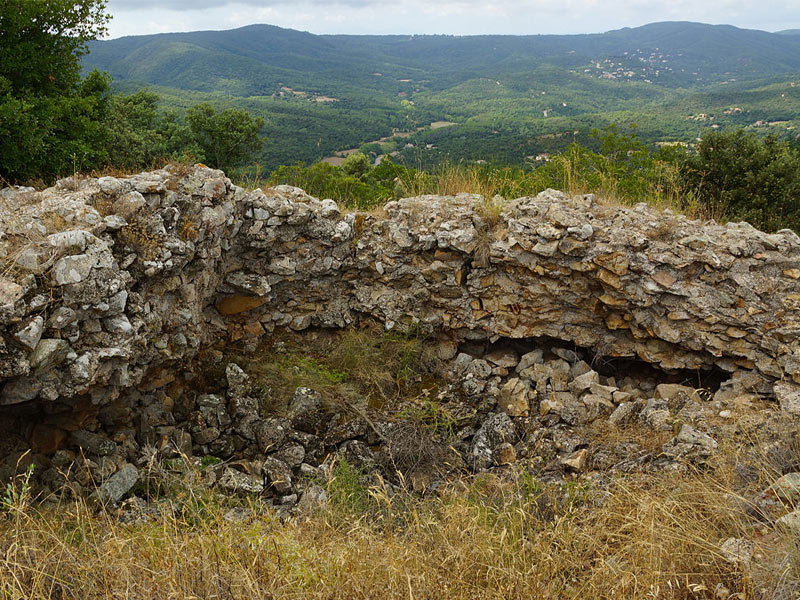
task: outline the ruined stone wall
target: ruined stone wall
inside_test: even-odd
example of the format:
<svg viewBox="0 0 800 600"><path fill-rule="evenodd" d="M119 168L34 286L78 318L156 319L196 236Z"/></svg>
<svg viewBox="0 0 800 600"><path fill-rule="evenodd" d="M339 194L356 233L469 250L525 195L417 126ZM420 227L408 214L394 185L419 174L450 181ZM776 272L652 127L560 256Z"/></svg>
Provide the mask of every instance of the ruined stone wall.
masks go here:
<svg viewBox="0 0 800 600"><path fill-rule="evenodd" d="M7 189L0 192L0 405L36 400L67 403L80 399L101 406L131 387L156 386L209 343L260 336L277 328L344 327L366 316L392 327L421 326L437 334L441 356L455 356L459 341L549 337L590 349L603 356L634 357L665 369L722 368L749 390L769 394L777 381L779 399L794 407L795 382L800 382L800 239L789 230L767 235L746 224L702 223L640 205L632 208L608 207L589 195L570 198L554 190L505 203L501 211L473 196L411 198L387 204L382 214L343 214L333 201L313 199L298 189L282 186L249 192L232 185L222 172L199 167L185 173L159 171L123 178L63 180L49 190Z"/></svg>
<svg viewBox="0 0 800 600"><path fill-rule="evenodd" d="M590 452L585 428L598 421L618 428L636 423L657 435L679 431L662 449L665 460L704 459L716 446L713 435L735 436L734 413L759 397L780 401L752 423L779 436L800 414L797 326L800 307L800 239L789 230L769 235L742 224L701 223L646 207L608 207L589 196L569 197L554 191L498 204L473 196L410 198L387 204L380 214L343 214L332 200L318 200L287 186L249 192L232 185L220 171L197 167L183 171L157 171L126 178L68 179L43 192L19 188L0 190L0 482L33 463L43 489L91 492L98 485L102 497L117 502L141 481L155 457L210 454L237 461L214 470L211 483L231 492L271 494L279 506L292 506L321 492L309 483L338 453L357 465L399 466L408 430L386 415L365 416L361 409L325 414L322 395L305 387L296 389L284 415L263 414L258 388L236 363L221 365L225 378L212 391L185 387L193 359L236 341L251 344L275 330L343 328L368 321L389 328L423 330L428 335L449 385L440 402L459 428L456 440L427 440L451 458L404 474L422 490L449 468L481 470L525 459L531 469L581 470L662 460L627 443ZM623 372L600 374L588 363L613 357L649 364L662 378ZM713 375L722 387L704 393L681 385L689 371Z"/></svg>

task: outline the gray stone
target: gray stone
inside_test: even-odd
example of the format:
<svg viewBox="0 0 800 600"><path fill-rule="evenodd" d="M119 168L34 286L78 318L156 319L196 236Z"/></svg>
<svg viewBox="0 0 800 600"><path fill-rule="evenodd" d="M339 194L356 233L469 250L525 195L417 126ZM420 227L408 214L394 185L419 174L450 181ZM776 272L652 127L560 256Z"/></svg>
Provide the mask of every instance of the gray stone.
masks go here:
<svg viewBox="0 0 800 600"><path fill-rule="evenodd" d="M656 387L656 397L671 402L680 396L684 401L698 398L696 390L693 388L676 384L661 384Z"/></svg>
<svg viewBox="0 0 800 600"><path fill-rule="evenodd" d="M277 418L269 418L255 425L255 431L256 439L261 453L267 453L273 451L286 439L288 424L285 420Z"/></svg>
<svg viewBox="0 0 800 600"><path fill-rule="evenodd" d="M774 394L780 405L781 410L788 413L796 415L800 415L800 386L790 382L779 382L774 385Z"/></svg>
<svg viewBox="0 0 800 600"><path fill-rule="evenodd" d="M94 235L87 231L83 230L70 230L52 234L47 237L47 242L51 247L63 250L72 249L76 249L82 252L86 249L90 242L97 239Z"/></svg>
<svg viewBox="0 0 800 600"><path fill-rule="evenodd" d="M39 274L45 271L48 266L52 263L52 250L44 247L36 246L29 246L20 251L17 255L14 261L17 267L29 272Z"/></svg>
<svg viewBox="0 0 800 600"><path fill-rule="evenodd" d="M579 395L591 389L592 384L599 384L599 374L592 370L578 376L569 383L569 390L574 394Z"/></svg>
<svg viewBox="0 0 800 600"><path fill-rule="evenodd" d="M133 332L133 328L127 316L123 314L107 318L103 320L103 328L110 333L126 336Z"/></svg>
<svg viewBox="0 0 800 600"><path fill-rule="evenodd" d="M38 396L43 384L38 379L29 377L19 377L19 378L8 380L4 383L0 397L0 405L10 405L22 403L32 400Z"/></svg>
<svg viewBox="0 0 800 600"><path fill-rule="evenodd" d="M132 191L120 197L113 203L112 208L115 214L117 214L127 219L134 216L146 206L146 200L139 191Z"/></svg>
<svg viewBox="0 0 800 600"><path fill-rule="evenodd" d="M592 369L590 365L584 361L580 360L571 365L570 372L570 377L573 379L592 371Z"/></svg>
<svg viewBox="0 0 800 600"><path fill-rule="evenodd" d="M299 514L306 515L310 515L324 512L327 508L328 497L325 489L318 485L312 484L306 488L300 497L296 509Z"/></svg>
<svg viewBox="0 0 800 600"><path fill-rule="evenodd" d="M54 264L52 272L54 281L56 285L63 285L79 283L86 279L97 262L95 257L85 254L78 254L80 255L69 256L61 258Z"/></svg>
<svg viewBox="0 0 800 600"><path fill-rule="evenodd" d="M585 470L587 465L588 453L588 449L582 449L574 452L559 461L561 465L570 470L577 472L581 472Z"/></svg>
<svg viewBox="0 0 800 600"><path fill-rule="evenodd" d="M198 398L197 403L200 412L209 426L222 429L231 424L231 418L227 411L227 406L225 400L218 395L210 394L204 394Z"/></svg>
<svg viewBox="0 0 800 600"><path fill-rule="evenodd" d="M330 199L322 199L322 205L320 211L321 216L329 219L334 218L338 218L340 215L340 210L337 204L334 200Z"/></svg>
<svg viewBox="0 0 800 600"><path fill-rule="evenodd" d="M751 561L754 549L754 545L752 541L747 540L743 538L727 538L720 546L720 550L725 558L729 563L736 564L740 566L749 566Z"/></svg>
<svg viewBox="0 0 800 600"><path fill-rule="evenodd" d="M251 383L250 376L246 373L236 363L229 363L226 367L226 379L228 387L228 397L234 397L245 396L250 393Z"/></svg>
<svg viewBox="0 0 800 600"><path fill-rule="evenodd" d="M35 349L40 340L41 339L44 327L44 320L40 315L32 319L26 326L18 331L13 337L21 344L31 350Z"/></svg>
<svg viewBox="0 0 800 600"><path fill-rule="evenodd" d="M45 371L61 364L67 357L71 350L69 345L65 340L55 339L42 339L38 344L29 359L32 368L40 372Z"/></svg>
<svg viewBox="0 0 800 600"><path fill-rule="evenodd" d="M507 413L497 413L490 416L483 424L474 437L470 453L475 471L489 468L495 461L494 452L497 447L506 442L514 444L517 440L518 434L516 428Z"/></svg>
<svg viewBox="0 0 800 600"><path fill-rule="evenodd" d="M597 383L592 383L589 389L591 394L602 398L610 402L613 400L613 395L617 388L611 386L607 386Z"/></svg>
<svg viewBox="0 0 800 600"><path fill-rule="evenodd" d="M69 437L69 441L72 446L81 450L86 454L100 456L108 456L114 454L117 450L117 445L111 440L103 435L85 430L72 431Z"/></svg>
<svg viewBox="0 0 800 600"><path fill-rule="evenodd" d="M534 350L525 354L521 357L515 369L517 373L521 373L535 364L543 364L543 350Z"/></svg>
<svg viewBox="0 0 800 600"><path fill-rule="evenodd" d="M102 502L116 504L135 486L139 479L139 472L133 464L125 463L120 470L115 473L98 488L98 497Z"/></svg>
<svg viewBox="0 0 800 600"><path fill-rule="evenodd" d="M523 380L516 378L510 378L500 390L498 397L498 409L513 417L518 417L527 416L530 406L529 401L531 394L530 386Z"/></svg>
<svg viewBox="0 0 800 600"><path fill-rule="evenodd" d="M287 411L287 416L291 421L293 427L299 430L314 433L321 429L321 422L324 417L321 412L322 406L322 396L314 390L305 387L301 387L296 389L293 397L289 404Z"/></svg>
<svg viewBox="0 0 800 600"><path fill-rule="evenodd" d="M289 443L273 454L274 457L285 463L292 468L299 467L303 462L306 453L304 448L301 444L295 443Z"/></svg>
<svg viewBox="0 0 800 600"><path fill-rule="evenodd" d="M215 441L220 437L220 432L218 428L214 427L206 427L192 433L193 442L198 445L206 445Z"/></svg>
<svg viewBox="0 0 800 600"><path fill-rule="evenodd" d="M619 426L631 421L636 414L639 407L633 402L621 402L614 410L609 417L608 420L611 424Z"/></svg>
<svg viewBox="0 0 800 600"><path fill-rule="evenodd" d="M673 419L671 414L666 405L666 401L649 398L646 402L639 415L641 422L655 430L666 431L672 429L672 423Z"/></svg>
<svg viewBox="0 0 800 600"><path fill-rule="evenodd" d="M234 507L225 513L222 518L227 522L238 523L245 522L253 516L253 512L249 508L243 507Z"/></svg>
<svg viewBox="0 0 800 600"><path fill-rule="evenodd" d="M257 274L240 271L226 275L225 282L238 291L261 297L269 295L271 287L267 278Z"/></svg>
<svg viewBox="0 0 800 600"><path fill-rule="evenodd" d="M558 347L552 348L552 352L564 360L571 364L577 363L580 359L579 355L575 352L571 350Z"/></svg>
<svg viewBox="0 0 800 600"><path fill-rule="evenodd" d="M800 500L800 473L794 472L783 475L767 488L765 494L772 494L784 501L796 503Z"/></svg>
<svg viewBox="0 0 800 600"><path fill-rule="evenodd" d="M516 352L510 349L504 349L500 350L496 350L484 356L485 360L497 366L509 369L515 368L519 362L519 358Z"/></svg>
<svg viewBox="0 0 800 600"><path fill-rule="evenodd" d="M776 528L795 536L800 535L800 509L797 509L777 519L775 523Z"/></svg>
<svg viewBox="0 0 800 600"><path fill-rule="evenodd" d="M270 488L280 495L287 495L292 493L292 476L291 471L288 465L282 461L274 457L266 457L262 468L265 479Z"/></svg>
<svg viewBox="0 0 800 600"><path fill-rule="evenodd" d="M702 457L708 456L717 448L718 444L712 437L705 433L699 431L690 425L684 424L681 428L677 436L665 444L662 449L665 454L676 457L681 457L695 455Z"/></svg>
<svg viewBox="0 0 800 600"><path fill-rule="evenodd" d="M261 494L264 490L264 482L262 478L254 475L247 474L229 467L226 467L223 472L217 483L218 487L235 494Z"/></svg>
<svg viewBox="0 0 800 600"><path fill-rule="evenodd" d="M61 306L52 313L48 321L48 326L53 329L60 330L76 322L78 318L77 312L72 308Z"/></svg>
<svg viewBox="0 0 800 600"><path fill-rule="evenodd" d="M24 297L24 289L19 284L4 277L0 277L0 322L9 316L14 310L17 304Z"/></svg>

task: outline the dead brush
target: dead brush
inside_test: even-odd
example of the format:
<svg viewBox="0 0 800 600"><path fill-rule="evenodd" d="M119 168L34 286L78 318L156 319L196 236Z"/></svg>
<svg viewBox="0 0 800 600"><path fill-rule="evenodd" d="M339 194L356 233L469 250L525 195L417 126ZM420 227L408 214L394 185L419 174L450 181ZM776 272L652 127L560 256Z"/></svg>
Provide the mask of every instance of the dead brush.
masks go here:
<svg viewBox="0 0 800 600"><path fill-rule="evenodd" d="M184 241L196 241L200 233L196 221L192 218L184 215L181 219L179 229L179 237Z"/></svg>
<svg viewBox="0 0 800 600"><path fill-rule="evenodd" d="M144 260L148 261L152 261L157 259L161 252L163 241L161 236L151 233L145 222L139 219L134 218L125 226L121 228L119 235L122 240L138 251Z"/></svg>
<svg viewBox="0 0 800 600"><path fill-rule="evenodd" d="M491 249L492 244L502 238L504 231L502 227L502 213L505 207L505 199L499 196L495 196L491 200L483 196L475 205L475 216L472 221L475 229L476 245L473 255L476 266L480 268L485 268L489 266Z"/></svg>
<svg viewBox="0 0 800 600"><path fill-rule="evenodd" d="M181 161L173 160L168 162L164 165L164 169L179 178L183 178L193 173L195 169L195 161L191 160Z"/></svg>
<svg viewBox="0 0 800 600"><path fill-rule="evenodd" d="M0 277L15 276L19 274L17 260L23 253L32 248L44 244L47 233L54 233L64 229L55 229L55 224L63 224L53 221L42 224L46 232L42 232L35 222L30 222L20 216L19 204L11 205L8 200L0 196ZM24 194L15 197L16 202L25 205L35 201L36 195L32 192L29 196Z"/></svg>
<svg viewBox="0 0 800 600"><path fill-rule="evenodd" d="M451 445L453 434L453 424L443 412L434 410L411 410L407 408L398 414L398 418L382 431L384 446L381 453L383 470L395 484L410 481L414 489L422 492L430 480L451 471L463 469L464 464L458 453Z"/></svg>

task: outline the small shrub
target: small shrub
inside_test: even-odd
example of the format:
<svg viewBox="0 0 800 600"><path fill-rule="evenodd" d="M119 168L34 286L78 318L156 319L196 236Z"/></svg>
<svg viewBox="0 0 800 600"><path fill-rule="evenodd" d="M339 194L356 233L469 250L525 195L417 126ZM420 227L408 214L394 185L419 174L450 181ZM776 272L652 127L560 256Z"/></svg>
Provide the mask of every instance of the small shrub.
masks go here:
<svg viewBox="0 0 800 600"><path fill-rule="evenodd" d="M31 502L32 496L32 487L31 480L33 476L35 468L35 464L30 464L23 473L16 476L12 482L7 483L0 500L0 512L6 512L15 515L20 515L24 513Z"/></svg>
<svg viewBox="0 0 800 600"><path fill-rule="evenodd" d="M366 476L364 471L352 465L344 458L337 458L327 484L327 492L331 509L340 514L360 516L377 507L370 493L368 488L363 482Z"/></svg>

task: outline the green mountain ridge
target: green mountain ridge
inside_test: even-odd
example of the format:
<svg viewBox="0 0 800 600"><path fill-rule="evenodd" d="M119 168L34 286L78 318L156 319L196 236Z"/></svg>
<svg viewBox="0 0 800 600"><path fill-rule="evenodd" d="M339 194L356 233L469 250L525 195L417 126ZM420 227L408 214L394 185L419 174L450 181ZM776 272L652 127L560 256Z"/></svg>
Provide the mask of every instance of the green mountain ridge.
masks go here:
<svg viewBox="0 0 800 600"><path fill-rule="evenodd" d="M477 158L521 165L530 154L551 151L568 139L586 140L591 129L613 122L638 123L646 141L693 141L706 127L742 126L778 122L781 134L791 135L800 109L800 36L688 22L665 22L595 34L510 36L395 35L391 36L318 35L267 25L252 25L234 30L160 34L92 42L83 66L108 71L123 90L155 85L168 104L184 109L190 100L240 106L265 117L268 143L260 160L268 167L297 160L314 161L332 153L391 135L393 131L414 131L440 119L459 124L435 131L429 129L373 150L380 152L400 151L406 159L421 162L442 158Z"/></svg>
<svg viewBox="0 0 800 600"><path fill-rule="evenodd" d="M210 76L232 68L251 93L260 93L267 81L274 85L291 76L305 81L309 73L335 73L344 82L376 87L372 73L403 78L435 74L445 79L490 76L547 63L564 68L577 67L597 60L616 57L630 66L653 68L658 60L662 79L667 72L684 75L665 79L668 86L693 84L707 77L709 81L723 80L731 76L760 75L800 71L800 39L761 31L691 23L665 22L600 34L515 36L447 36L443 35L375 36L315 35L267 25L252 25L233 30L148 35L93 42L86 66L102 68L120 79L136 78L150 83L175 85L176 66L192 66L200 62L208 68ZM207 86L197 74L183 74L177 87L201 89ZM236 73L240 66L256 70L246 73Z"/></svg>

